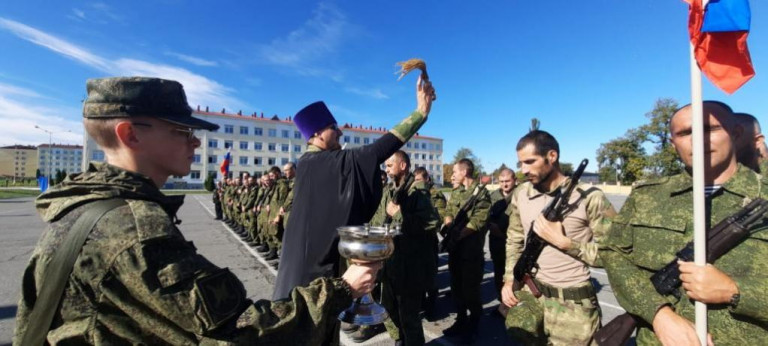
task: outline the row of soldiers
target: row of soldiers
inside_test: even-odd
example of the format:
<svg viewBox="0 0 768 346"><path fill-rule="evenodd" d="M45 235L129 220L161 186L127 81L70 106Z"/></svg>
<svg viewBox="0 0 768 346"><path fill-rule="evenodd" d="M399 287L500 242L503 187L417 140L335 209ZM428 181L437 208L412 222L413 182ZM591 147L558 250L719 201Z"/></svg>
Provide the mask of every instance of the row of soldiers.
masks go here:
<svg viewBox="0 0 768 346"><path fill-rule="evenodd" d="M276 269L278 265L281 252L283 233L289 219L293 198L293 189L295 173L295 164L289 162L283 166L282 173L279 167L273 166L258 179L246 172L240 177L228 178L217 183L217 187L213 194L213 200L216 210L216 219L222 219L250 245L255 248Z"/></svg>

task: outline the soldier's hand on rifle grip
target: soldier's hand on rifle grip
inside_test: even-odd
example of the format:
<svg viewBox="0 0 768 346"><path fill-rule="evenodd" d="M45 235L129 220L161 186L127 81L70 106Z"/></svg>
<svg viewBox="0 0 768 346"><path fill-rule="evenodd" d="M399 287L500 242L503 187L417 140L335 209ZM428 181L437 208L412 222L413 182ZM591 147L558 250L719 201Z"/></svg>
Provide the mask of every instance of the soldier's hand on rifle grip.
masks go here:
<svg viewBox="0 0 768 346"><path fill-rule="evenodd" d="M505 282L504 286L503 286L501 291L502 295L502 303L509 307L513 307L515 306L520 302L514 294L513 286L513 282Z"/></svg>
<svg viewBox="0 0 768 346"><path fill-rule="evenodd" d="M733 296L739 293L737 285L729 276L710 264L703 266L698 266L691 262L678 261L682 286L686 291L687 295L694 300L709 304L725 304L730 303Z"/></svg>
<svg viewBox="0 0 768 346"><path fill-rule="evenodd" d="M391 201L390 200L387 204L386 209L386 213L391 217L392 217L400 211L400 206L396 204Z"/></svg>
<svg viewBox="0 0 768 346"><path fill-rule="evenodd" d="M553 222L546 219L543 214L540 214L534 224L534 231L544 240L548 243L562 250L568 250L571 245L571 239L565 236L563 226L561 222Z"/></svg>
<svg viewBox="0 0 768 346"><path fill-rule="evenodd" d="M453 220L454 219L450 216L445 216L443 224L447 226L451 224Z"/></svg>

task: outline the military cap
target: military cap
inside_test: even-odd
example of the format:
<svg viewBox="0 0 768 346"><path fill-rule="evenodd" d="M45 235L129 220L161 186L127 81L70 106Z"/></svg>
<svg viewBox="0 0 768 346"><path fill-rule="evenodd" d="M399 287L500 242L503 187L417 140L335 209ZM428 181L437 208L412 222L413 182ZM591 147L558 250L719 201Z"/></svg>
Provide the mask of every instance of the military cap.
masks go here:
<svg viewBox="0 0 768 346"><path fill-rule="evenodd" d="M294 122L307 141L317 132L333 124L337 123L331 112L329 111L324 102L318 101L307 106L298 112L294 117Z"/></svg>
<svg viewBox="0 0 768 346"><path fill-rule="evenodd" d="M217 130L220 126L191 116L192 110L188 104L183 87L179 82L157 78L137 77L114 77L112 78L91 79L87 80L87 97L84 102L83 113L83 118L96 119L123 118L140 116L157 118L176 124L200 129Z"/></svg>

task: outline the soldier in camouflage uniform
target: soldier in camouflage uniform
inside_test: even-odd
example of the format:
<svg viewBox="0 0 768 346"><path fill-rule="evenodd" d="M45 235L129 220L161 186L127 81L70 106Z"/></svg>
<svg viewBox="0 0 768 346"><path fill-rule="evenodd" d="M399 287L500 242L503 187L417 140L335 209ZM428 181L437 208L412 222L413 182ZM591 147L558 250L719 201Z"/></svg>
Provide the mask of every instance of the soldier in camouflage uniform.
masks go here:
<svg viewBox="0 0 768 346"><path fill-rule="evenodd" d="M691 156L691 107L685 106L675 113L670 122L670 140L688 170L684 173L638 184L633 190L613 224L601 254L613 289L620 305L638 319L637 345L681 345L698 343L693 326L695 300L708 304L708 330L714 345L768 345L766 329L768 318L768 282L765 271L768 254L768 221L765 217L750 230L751 235L712 264L697 266L690 262L680 262L682 286L679 290L681 298L659 295L649 279L652 274L675 259L675 253L693 240ZM708 163L704 173L707 195L707 225L714 225L757 198L768 198L768 179L737 163L734 141L736 124L729 106L719 103L704 101L705 146L712 148L705 159Z"/></svg>
<svg viewBox="0 0 768 346"><path fill-rule="evenodd" d="M571 206L561 222L550 222L543 217L542 211L553 198L556 192L570 183L559 167L559 145L555 138L545 131L533 130L520 139L516 149L522 172L528 180L514 190L510 203L505 282L502 292L502 302L511 308L507 314L506 325L512 337L527 344L584 345L591 343L594 334L600 326L600 313L594 288L590 280L590 266L600 265L597 253L598 247L607 230L608 217L615 216L615 210L600 189L581 183L576 186L568 202ZM531 300L517 306L520 301L532 298L527 285L522 291L512 292L514 279L513 269L524 249L524 241L532 225L536 233L547 243L537 261L538 270L533 281L542 293L538 300Z"/></svg>
<svg viewBox="0 0 768 346"><path fill-rule="evenodd" d="M295 287L288 299L277 302L247 300L243 284L228 270L219 268L197 253L193 244L187 241L177 227L176 214L185 196L165 196L159 189L171 175L182 176L189 174L192 155L200 143L193 130L216 129L217 125L193 117L180 84L166 80L133 77L88 80L88 97L84 103L85 129L105 152L108 163L91 163L85 172L70 176L61 184L41 195L36 202L37 211L49 225L41 237L22 278L22 296L18 304L14 344L22 344L27 331L39 326L46 330L46 344L234 345L274 344L278 345L297 344L316 345L335 325L337 315L352 302L352 298L370 291L377 267L354 264L340 279L320 278L305 287ZM120 199L126 203L109 211L95 224L82 248L63 248L63 242L81 215L95 202L106 199ZM60 297L37 296L43 286L55 283L43 282L54 255L60 251L74 251L77 258ZM55 308L53 321L30 320L31 313L47 300ZM142 159L141 168L133 164Z"/></svg>
<svg viewBox="0 0 768 346"><path fill-rule="evenodd" d="M258 252L267 254L272 252L272 246L270 246L269 221L268 216L269 212L268 207L275 190L274 181L267 171L262 177L263 182L263 186L262 188L264 191L257 207L257 224L260 242L263 244L257 249Z"/></svg>
<svg viewBox="0 0 768 346"><path fill-rule="evenodd" d="M242 174L241 181L242 181L242 185L238 191L236 203L237 223L235 227L235 231L239 234L245 234L245 226L247 222L247 214L244 206L247 202L248 196L251 190L251 184L250 174L246 172Z"/></svg>
<svg viewBox="0 0 768 346"><path fill-rule="evenodd" d="M387 173L392 181L390 188L386 190L377 210L370 223L376 226L387 224L400 224L402 234L395 238L395 250L392 256L386 260L382 272L382 303L390 315L390 319L385 322L385 326L396 345L423 345L425 341L420 315L420 309L425 291L433 285L436 272L436 264L433 259L433 245L436 240L437 226L440 220L430 200L429 193L424 182L413 182L410 186L404 185L409 179L410 159L406 153L399 150L385 162ZM396 202L398 192L401 200Z"/></svg>
<svg viewBox="0 0 768 346"><path fill-rule="evenodd" d="M248 190L242 204L242 211L244 220L243 224L244 228L241 235L250 246L255 246L255 240L253 237L253 231L256 218L254 208L259 189L256 179L251 175L248 180Z"/></svg>
<svg viewBox="0 0 768 346"><path fill-rule="evenodd" d="M423 183L429 192L432 204L439 217L439 222L437 228L439 230L445 217L446 201L445 195L441 191L435 187L427 170L423 167L417 167L413 172L415 181ZM437 307L438 288L436 280L433 280L433 285L426 290L423 307L426 319L433 322L436 318L435 314ZM436 236L432 244L433 250L433 258L435 271L434 276L437 272L439 258L438 241Z"/></svg>
<svg viewBox="0 0 768 346"><path fill-rule="evenodd" d="M212 194L212 202L214 203L215 211L215 220L222 220L223 215L222 214L222 205L221 201L222 195L222 181L217 181Z"/></svg>
<svg viewBox="0 0 768 346"><path fill-rule="evenodd" d="M283 228L284 230L287 225L293 203L293 191L296 171L295 164L289 162L283 166L283 173L288 183L288 194L281 208L280 214L282 218ZM282 239L280 239L281 243L282 245Z"/></svg>
<svg viewBox="0 0 768 346"><path fill-rule="evenodd" d="M491 202L488 224L489 235L488 239L489 243L489 248L494 269L494 281L498 299L501 303L501 289L504 283L503 277L505 273L507 228L508 228L510 211L509 206L516 183L514 171L508 168L505 168L500 171L498 180L499 184L499 188L491 192L490 196ZM501 315L506 317L508 307L504 304L500 304L498 310Z"/></svg>
<svg viewBox="0 0 768 346"><path fill-rule="evenodd" d="M279 260L279 254L278 252L281 248L281 243L283 228L281 210L289 191L287 180L282 177L281 171L278 167L274 166L269 169L270 180L273 180L273 191L267 207L267 213L266 217L268 234L268 242L270 250L265 260ZM272 265L277 267L277 261Z"/></svg>
<svg viewBox="0 0 768 346"><path fill-rule="evenodd" d="M457 321L443 333L448 336L460 336L463 343L473 343L476 337L482 312L481 292L480 288L484 271L484 249L486 224L489 214L490 200L488 191L473 178L474 172L474 164L469 159L463 159L453 165L453 174L451 178L455 188L447 205L444 227L449 227L461 208L474 194L478 197L468 213L469 222L465 228L459 231L457 247L449 252L449 270L451 277L450 283L451 291L457 311Z"/></svg>

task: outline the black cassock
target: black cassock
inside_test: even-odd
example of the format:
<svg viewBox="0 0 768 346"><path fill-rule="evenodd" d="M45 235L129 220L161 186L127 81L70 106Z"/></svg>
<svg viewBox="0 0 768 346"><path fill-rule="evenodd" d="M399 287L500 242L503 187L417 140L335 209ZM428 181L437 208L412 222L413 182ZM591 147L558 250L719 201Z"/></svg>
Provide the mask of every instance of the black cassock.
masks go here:
<svg viewBox="0 0 768 346"><path fill-rule="evenodd" d="M339 277L338 227L349 225L361 225L370 221L380 202L382 187L380 165L404 144L391 133L387 133L372 144L348 150L306 152L298 161L295 181L293 205L289 221L283 236L283 247L273 296L275 300L288 298L292 289L298 286L304 286L319 277Z"/></svg>

